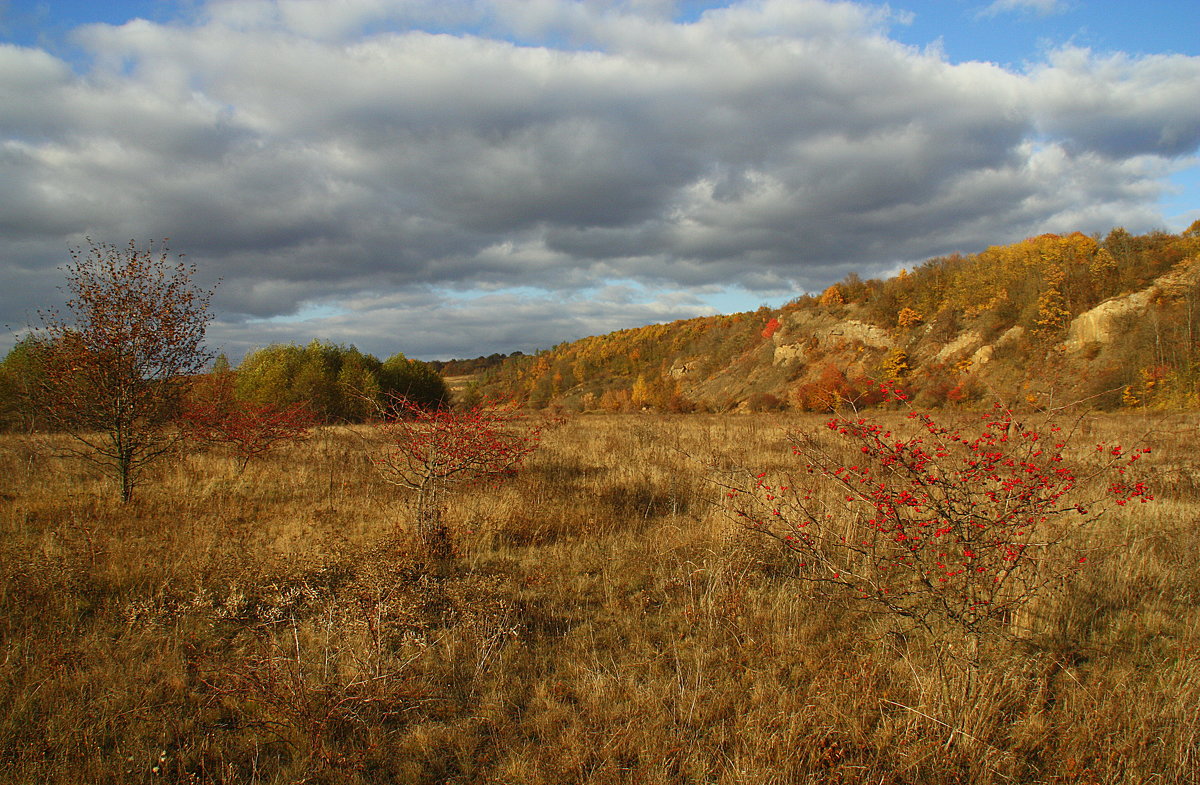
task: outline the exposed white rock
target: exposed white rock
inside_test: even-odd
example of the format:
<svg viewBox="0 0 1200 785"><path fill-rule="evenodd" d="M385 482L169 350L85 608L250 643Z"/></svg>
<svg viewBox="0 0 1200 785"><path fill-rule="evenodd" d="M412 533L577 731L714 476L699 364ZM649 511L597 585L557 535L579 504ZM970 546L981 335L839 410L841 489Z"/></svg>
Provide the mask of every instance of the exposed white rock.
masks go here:
<svg viewBox="0 0 1200 785"><path fill-rule="evenodd" d="M886 330L877 326L853 320L847 320L836 325L829 333L831 339L840 338L848 342L858 342L870 348L890 348L893 344L891 337Z"/></svg>
<svg viewBox="0 0 1200 785"><path fill-rule="evenodd" d="M801 359L810 351L828 352L837 350L845 346L857 344L871 349L886 349L893 345L892 338L885 329L858 320L840 320L824 314L811 315L802 313L790 316L786 323L786 333L783 339L777 333L773 361L777 365L791 363Z"/></svg>
<svg viewBox="0 0 1200 785"><path fill-rule="evenodd" d="M1076 317L1069 326L1064 343L1065 350L1073 353L1081 351L1090 344L1106 344L1112 342L1123 318L1144 311L1159 291L1157 285L1132 294L1107 300Z"/></svg>
<svg viewBox="0 0 1200 785"><path fill-rule="evenodd" d="M1012 327L1007 330L992 344L982 346L973 353L970 358L971 362L976 365L984 365L991 361L994 351L1018 340L1024 333L1024 328L1018 325Z"/></svg>
<svg viewBox="0 0 1200 785"><path fill-rule="evenodd" d="M968 330L961 334L945 346L935 355L934 362L946 362L958 355L980 346L983 340L982 335L975 330Z"/></svg>
<svg viewBox="0 0 1200 785"><path fill-rule="evenodd" d="M798 343L778 345L774 348L773 361L773 365L780 365L793 362L802 358L805 351L805 346Z"/></svg>
<svg viewBox="0 0 1200 785"><path fill-rule="evenodd" d="M1134 293L1109 299L1076 317L1069 325L1063 348L1072 353L1080 352L1090 345L1112 343L1117 337L1122 323L1127 317L1145 312L1156 299L1180 297L1195 289L1200 278L1200 257L1193 257L1177 264L1168 272L1157 279L1150 287Z"/></svg>

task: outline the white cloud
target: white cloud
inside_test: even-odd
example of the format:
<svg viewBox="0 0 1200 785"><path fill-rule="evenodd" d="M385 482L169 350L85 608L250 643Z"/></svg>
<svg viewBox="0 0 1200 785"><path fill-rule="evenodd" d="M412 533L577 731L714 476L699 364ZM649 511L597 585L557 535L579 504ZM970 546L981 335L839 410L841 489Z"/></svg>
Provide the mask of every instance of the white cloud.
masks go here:
<svg viewBox="0 0 1200 785"><path fill-rule="evenodd" d="M1032 70L1029 96L1042 132L1076 147L1093 150L1118 158L1137 154L1186 155L1200 146L1200 113L1197 109L1197 87L1200 83L1200 57L1161 55L1135 58L1120 54L1097 57L1087 49L1067 48L1052 53L1048 62Z"/></svg>
<svg viewBox="0 0 1200 785"><path fill-rule="evenodd" d="M979 11L978 16L983 17L991 17L1006 13L1033 13L1043 16L1066 12L1070 4L1067 0L995 0L987 6Z"/></svg>

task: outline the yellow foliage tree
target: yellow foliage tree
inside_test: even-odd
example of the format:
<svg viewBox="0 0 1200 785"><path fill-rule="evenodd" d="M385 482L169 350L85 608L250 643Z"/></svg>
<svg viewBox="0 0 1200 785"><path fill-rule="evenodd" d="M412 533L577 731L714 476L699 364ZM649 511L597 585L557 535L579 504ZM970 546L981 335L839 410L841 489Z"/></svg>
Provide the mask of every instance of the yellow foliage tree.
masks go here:
<svg viewBox="0 0 1200 785"><path fill-rule="evenodd" d="M906 351L900 348L894 348L882 362L881 367L885 378L894 380L905 377L911 369L908 361L909 359Z"/></svg>
<svg viewBox="0 0 1200 785"><path fill-rule="evenodd" d="M1037 303L1037 313L1035 319L1034 333L1040 337L1047 337L1059 333L1069 322L1071 314L1067 309L1065 299L1062 292L1062 286L1066 276L1062 268L1055 263L1045 270L1045 288Z"/></svg>
<svg viewBox="0 0 1200 785"><path fill-rule="evenodd" d="M923 323L923 316L917 311L910 307L904 307L899 312L897 318L897 325L902 328L909 328Z"/></svg>
<svg viewBox="0 0 1200 785"><path fill-rule="evenodd" d="M644 376L639 375L636 380L630 393L630 400L635 408L641 408L651 403L652 393L651 387L647 382Z"/></svg>
<svg viewBox="0 0 1200 785"><path fill-rule="evenodd" d="M822 294L818 301L821 306L828 306L841 305L845 303L845 298L839 286L835 284L826 289Z"/></svg>

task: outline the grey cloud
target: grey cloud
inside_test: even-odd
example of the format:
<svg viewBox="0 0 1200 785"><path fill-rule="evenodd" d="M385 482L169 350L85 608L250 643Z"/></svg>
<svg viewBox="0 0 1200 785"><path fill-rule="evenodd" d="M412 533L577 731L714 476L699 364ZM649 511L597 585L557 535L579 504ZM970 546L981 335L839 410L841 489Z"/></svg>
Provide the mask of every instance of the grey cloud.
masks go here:
<svg viewBox="0 0 1200 785"><path fill-rule="evenodd" d="M350 298L340 304L351 313L313 318L301 324L269 320L218 322L211 331L221 350L236 358L249 350L276 342L304 343L314 338L352 345L383 358L398 351L425 359L446 359L464 356L463 345L480 355L518 350L529 353L564 340L602 334L633 325L674 320L712 311L687 293L637 292L621 287L605 287L591 292L589 298L560 299L505 292L461 299L426 289L413 290L399 295Z"/></svg>
<svg viewBox="0 0 1200 785"><path fill-rule="evenodd" d="M1200 58L1098 56L1068 49L1022 74L979 62L955 65L888 40L886 13L850 4L765 0L706 12L691 25L671 22L672 4L656 0L574 3L557 0L447 4L369 0L341 3L322 28L317 4L307 1L209 3L194 21L91 26L76 33L95 63L81 74L40 50L0 46L0 254L52 269L86 233L102 240L167 237L223 286L217 298L230 334L243 342L246 318L294 314L313 302L351 302L362 293L399 297L434 286L465 289L535 287L562 301L614 278L661 286L817 289L853 269L870 276L944 252L973 250L1047 230L1150 229L1162 220L1152 206L1172 160L1200 146L1200 109L1191 97L1200 78ZM274 334L318 328L382 336L377 320L405 321L402 309L379 309L305 325L257 322ZM515 305L486 312L526 327L581 329L570 317L525 319ZM454 353L475 353L472 335L502 336L504 328L464 319ZM429 331L394 331L439 354L449 339ZM673 318L702 305L686 297L663 311ZM608 302L620 319L653 318L654 309L624 310ZM455 300L434 300L445 313L467 314ZM573 300L595 325L607 323L582 300ZM484 32L505 29L530 46ZM394 27L365 36L357 32L382 23Z"/></svg>

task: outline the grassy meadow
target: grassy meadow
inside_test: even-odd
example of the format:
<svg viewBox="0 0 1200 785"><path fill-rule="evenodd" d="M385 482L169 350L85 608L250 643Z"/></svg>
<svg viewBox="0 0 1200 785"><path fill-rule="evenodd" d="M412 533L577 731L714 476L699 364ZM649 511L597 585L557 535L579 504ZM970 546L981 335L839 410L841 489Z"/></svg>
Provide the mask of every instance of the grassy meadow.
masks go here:
<svg viewBox="0 0 1200 785"><path fill-rule="evenodd" d="M328 428L238 469L234 458L215 452L183 453L160 463L129 505L117 502L110 483L20 435L0 439L0 781L16 783L694 783L1184 783L1200 781L1200 474L1195 416L1110 416L1089 424L1084 439L1135 442L1147 429L1154 451L1143 466L1157 501L1123 507L1078 534L1094 557L1033 607L1027 641L989 646L971 701L963 704L955 653L886 617L815 600L774 543L738 529L722 512L709 465L760 470L794 465L785 429L818 427L823 418L764 414L740 416L581 415L546 433L541 447L508 482L455 490L446 514L457 553L449 563L424 560L411 532L411 498L381 479L371 459L379 447L363 430Z"/></svg>

